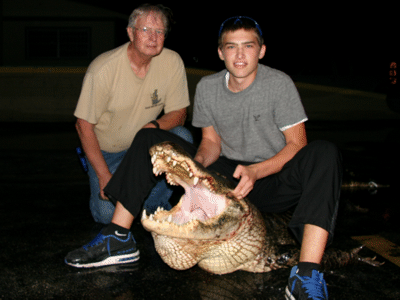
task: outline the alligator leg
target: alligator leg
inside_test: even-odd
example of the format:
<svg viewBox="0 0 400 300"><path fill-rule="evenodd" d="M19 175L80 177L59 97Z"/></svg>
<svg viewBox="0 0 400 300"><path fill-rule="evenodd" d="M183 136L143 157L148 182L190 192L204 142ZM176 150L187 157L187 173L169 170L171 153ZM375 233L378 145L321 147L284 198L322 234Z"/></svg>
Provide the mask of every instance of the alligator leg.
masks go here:
<svg viewBox="0 0 400 300"><path fill-rule="evenodd" d="M384 262L375 261L376 257L363 257L358 254L363 249L364 245L353 249L349 251L344 251L336 249L326 249L321 265L322 269L325 270L337 268L345 266L351 264L362 263L366 263L372 266L378 267L384 264Z"/></svg>
<svg viewBox="0 0 400 300"><path fill-rule="evenodd" d="M257 259L242 266L241 270L258 273L259 272L267 272L296 265L298 262L300 252L298 248L286 245L276 249L268 254L264 252L257 257ZM360 246L349 251L345 251L332 248L326 250L321 263L321 270L325 271L334 269L353 264L364 263L368 264L372 266L378 267L384 264L383 262L376 261L376 257L365 257L358 255L364 246Z"/></svg>

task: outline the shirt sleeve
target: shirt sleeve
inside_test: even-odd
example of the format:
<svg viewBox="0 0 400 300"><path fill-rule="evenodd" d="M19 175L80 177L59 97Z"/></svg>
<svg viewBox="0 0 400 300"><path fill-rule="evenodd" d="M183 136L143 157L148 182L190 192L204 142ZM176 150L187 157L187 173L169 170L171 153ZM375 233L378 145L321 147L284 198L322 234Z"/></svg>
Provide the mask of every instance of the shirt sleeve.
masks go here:
<svg viewBox="0 0 400 300"><path fill-rule="evenodd" d="M92 124L97 124L100 117L106 109L107 105L108 94L109 94L107 87L106 81L102 80L102 76L96 76L88 70L88 71L85 75L82 87L81 92L74 114L74 116L78 118L83 119Z"/></svg>
<svg viewBox="0 0 400 300"><path fill-rule="evenodd" d="M280 130L284 131L289 128L303 122L307 121L307 116L301 101L300 96L294 83L289 77L285 77L281 84L279 85L277 93L280 95L279 100L275 102L274 112L275 122Z"/></svg>

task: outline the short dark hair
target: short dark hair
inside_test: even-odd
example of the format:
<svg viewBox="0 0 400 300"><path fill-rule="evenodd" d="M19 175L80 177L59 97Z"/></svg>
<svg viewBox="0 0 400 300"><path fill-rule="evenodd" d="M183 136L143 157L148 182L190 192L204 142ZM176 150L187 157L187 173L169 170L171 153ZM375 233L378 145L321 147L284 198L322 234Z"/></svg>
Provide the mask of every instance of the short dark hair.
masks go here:
<svg viewBox="0 0 400 300"><path fill-rule="evenodd" d="M256 32L258 41L260 46L264 45L264 40L263 38L261 29L258 23L253 19L249 17L243 16L237 16L229 18L222 23L220 27L218 41L218 45L221 49L222 45L222 39L224 34L229 31L235 31L241 29L249 30L253 30Z"/></svg>

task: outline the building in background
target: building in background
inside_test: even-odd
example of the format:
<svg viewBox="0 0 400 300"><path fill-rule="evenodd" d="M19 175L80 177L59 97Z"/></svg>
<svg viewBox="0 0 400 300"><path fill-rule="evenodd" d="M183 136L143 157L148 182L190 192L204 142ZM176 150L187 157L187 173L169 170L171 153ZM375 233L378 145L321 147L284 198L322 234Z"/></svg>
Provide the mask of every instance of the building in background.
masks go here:
<svg viewBox="0 0 400 300"><path fill-rule="evenodd" d="M124 36L127 42L125 30L127 24L129 11L126 15L97 7L66 0L0 0L0 66L87 66L96 56L121 44Z"/></svg>

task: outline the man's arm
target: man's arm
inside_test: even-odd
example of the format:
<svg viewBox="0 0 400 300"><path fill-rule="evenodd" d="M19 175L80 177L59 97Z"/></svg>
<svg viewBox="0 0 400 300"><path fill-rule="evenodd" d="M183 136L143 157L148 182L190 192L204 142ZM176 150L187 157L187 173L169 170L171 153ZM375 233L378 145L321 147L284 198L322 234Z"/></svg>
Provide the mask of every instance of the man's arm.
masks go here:
<svg viewBox="0 0 400 300"><path fill-rule="evenodd" d="M215 130L213 126L202 128L202 139L194 159L200 163L205 167L207 167L213 163L219 158L221 151L221 141L220 137Z"/></svg>
<svg viewBox="0 0 400 300"><path fill-rule="evenodd" d="M183 126L187 115L186 108L181 108L183 109L175 110L163 115L162 117L156 120L159 124L160 129L167 130L169 130L177 126ZM157 127L153 124L149 123L142 127L145 128L153 128Z"/></svg>
<svg viewBox="0 0 400 300"><path fill-rule="evenodd" d="M96 136L94 132L94 124L89 123L85 120L78 118L75 126L77 131L84 151L88 160L96 173L99 181L100 191L100 196L104 199L108 199L104 194L103 190L111 178L112 174L110 172L103 156L100 149L99 143Z"/></svg>
<svg viewBox="0 0 400 300"><path fill-rule="evenodd" d="M307 144L306 132L304 122L287 129L283 133L286 140L286 146L274 156L269 159L262 162L253 164L248 166L238 165L233 175L236 178L240 180L233 193L236 197L241 198L246 197L253 188L256 180L260 179L279 172L287 162L293 158L297 152Z"/></svg>

